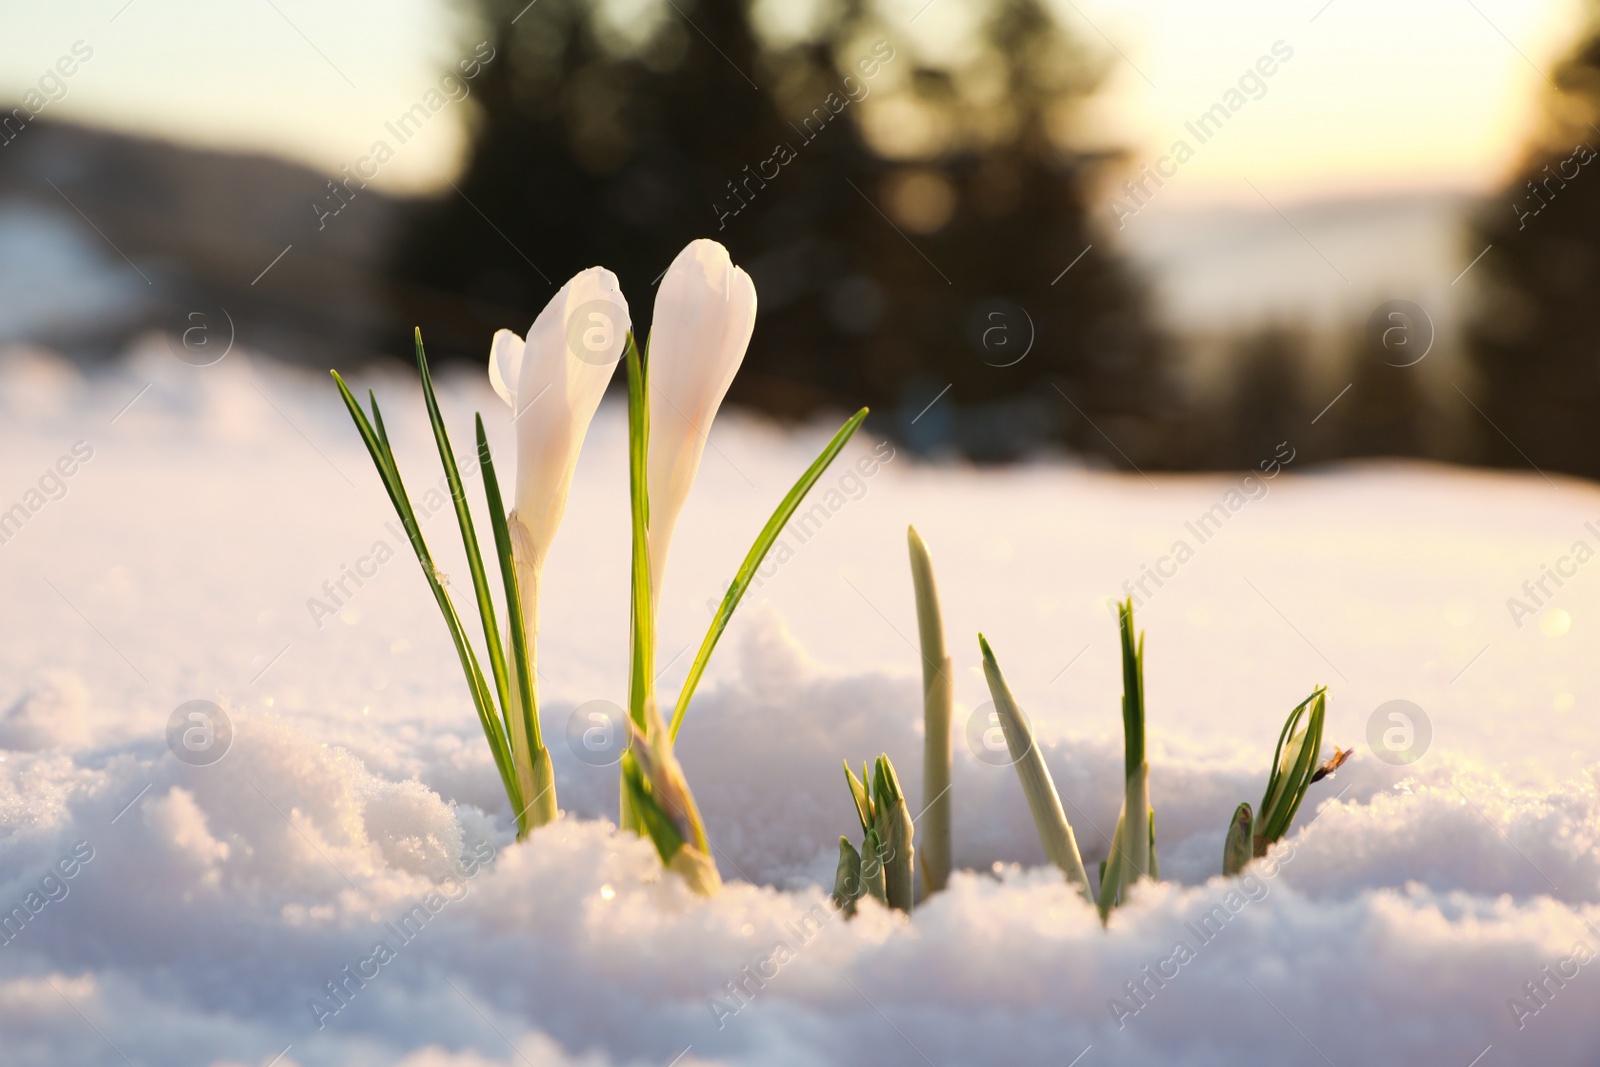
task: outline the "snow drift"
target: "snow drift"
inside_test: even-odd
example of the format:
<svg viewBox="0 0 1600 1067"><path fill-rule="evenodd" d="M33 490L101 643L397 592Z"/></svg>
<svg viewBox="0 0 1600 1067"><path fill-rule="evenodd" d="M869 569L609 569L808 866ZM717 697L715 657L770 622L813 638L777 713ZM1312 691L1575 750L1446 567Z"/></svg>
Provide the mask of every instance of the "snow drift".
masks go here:
<svg viewBox="0 0 1600 1067"><path fill-rule="evenodd" d="M1593 1063L1600 911L1592 637L1598 588L1580 567L1520 626L1506 604L1600 514L1591 486L1412 466L1281 473L1143 600L1154 804L1165 884L1143 887L1105 930L1044 862L1014 775L957 739L954 880L907 921L871 905L848 924L827 906L837 839L854 821L838 761L890 753L920 809L918 678L904 524L915 521L935 551L957 671L958 727L986 710L973 633L983 627L1035 724L1091 867L1115 821L1121 774L1115 625L1103 606L1239 479L1122 476L1051 462L998 473L926 466L864 438L840 460L889 454L870 477L818 486L835 494L738 613L679 742L729 887L705 902L662 873L649 844L615 834L616 769L581 761L562 739L579 704L622 696L626 650L626 494L621 411L601 410L546 575L542 708L565 816L520 847L443 629L411 560L384 525L387 505L329 382L236 353L212 368L181 365L157 342L90 377L41 352L10 351L0 367L0 507L27 510L0 546L6 640L0 648L0 1013L6 1064L450 1065L963 1064ZM662 611L663 693L675 693L714 601L768 507L826 433L731 418L720 426L681 525ZM1312 793L1282 854L1235 882L1218 878L1224 828L1237 801L1257 802L1282 715L1320 682L1331 685L1328 736L1358 755ZM437 478L416 389L391 370L354 376L383 395L405 476L418 487ZM211 767L181 763L164 740L168 715L193 698L215 700L233 719L233 748ZM1433 744L1416 764L1391 766L1367 745L1370 713L1394 696L1415 701L1431 719ZM496 403L485 382L445 378L440 396L452 425ZM425 527L446 568L461 566L449 515ZM80 441L93 451L68 478L39 482Z"/></svg>

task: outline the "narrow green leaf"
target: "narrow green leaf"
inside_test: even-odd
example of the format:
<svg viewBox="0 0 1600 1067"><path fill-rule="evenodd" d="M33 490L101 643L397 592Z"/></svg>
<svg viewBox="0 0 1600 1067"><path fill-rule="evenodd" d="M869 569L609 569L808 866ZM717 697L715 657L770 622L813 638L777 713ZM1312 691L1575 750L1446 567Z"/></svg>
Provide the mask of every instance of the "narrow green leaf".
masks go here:
<svg viewBox="0 0 1600 1067"><path fill-rule="evenodd" d="M914 825L904 798L897 796L892 802L880 808L876 830L884 847L884 884L886 901L891 907L909 913L914 904Z"/></svg>
<svg viewBox="0 0 1600 1067"><path fill-rule="evenodd" d="M507 723L508 732L520 727L524 732L530 753L537 753L543 746L536 701L534 672L527 667L532 661L532 650L527 640L520 587L515 568L507 515L480 413L475 420L478 453L497 556L508 609L507 614L512 656L511 671L514 676L513 695L522 712L520 724Z"/></svg>
<svg viewBox="0 0 1600 1067"><path fill-rule="evenodd" d="M1124 689L1122 702L1125 742L1125 779L1131 779L1137 769L1145 760L1145 722L1143 660L1143 634L1139 635L1136 643L1134 635L1134 610L1131 597L1119 607L1119 623Z"/></svg>
<svg viewBox="0 0 1600 1067"><path fill-rule="evenodd" d="M448 592L444 587L403 484L375 395L368 391L374 421L369 425L342 380L335 374L338 386L371 452L376 441L377 450L373 457L414 550L455 644L481 725L505 784L520 836L524 836L529 828L525 820L525 784L519 776L511 744L495 711L494 699Z"/></svg>
<svg viewBox="0 0 1600 1067"><path fill-rule="evenodd" d="M419 329L415 333L416 358L425 402L436 444L445 473L463 541L470 575L482 622L491 669L501 709L509 709L511 702L510 685L493 602L473 522L458 468L435 394ZM509 728L509 713L505 717Z"/></svg>
<svg viewBox="0 0 1600 1067"><path fill-rule="evenodd" d="M401 479L385 432L376 399L372 396L373 416L371 422L337 371L331 373L344 402L367 448L409 540L449 631L462 666L473 702L514 813L520 813L524 806L512 762L510 748L481 670L447 592L442 585Z"/></svg>
<svg viewBox="0 0 1600 1067"><path fill-rule="evenodd" d="M653 697L654 618L651 603L650 558L648 540L649 517L647 452L648 438L647 369L629 332L624 354L628 378L629 472L632 559L631 563L629 715L642 731L646 726L646 702Z"/></svg>
<svg viewBox="0 0 1600 1067"><path fill-rule="evenodd" d="M887 759L886 755L881 755L874 762L873 766L872 789L874 804L874 811L878 812L888 803L892 803L894 798L891 794L891 789L886 771Z"/></svg>
<svg viewBox="0 0 1600 1067"><path fill-rule="evenodd" d="M860 426L869 412L863 408L843 424L817 458L784 497L756 539L737 572L705 636L680 693L671 721L670 732L675 740L695 690L707 666L710 656L762 561L805 496Z"/></svg>
<svg viewBox="0 0 1600 1067"><path fill-rule="evenodd" d="M1269 828L1278 826L1282 811L1286 806L1288 795L1298 786L1293 770L1306 746L1307 730L1303 727L1291 737L1284 749L1272 789L1262 802L1265 823Z"/></svg>
<svg viewBox="0 0 1600 1067"><path fill-rule="evenodd" d="M1314 697L1311 707L1305 741L1297 755L1291 770L1291 779L1294 784L1294 790L1286 796L1283 808L1279 837L1286 835L1309 788L1319 761L1325 717L1325 691L1319 691Z"/></svg>
<svg viewBox="0 0 1600 1067"><path fill-rule="evenodd" d="M848 761L844 761L844 768L858 816L864 834L873 824L872 802L866 787L861 780L856 777L849 765Z"/></svg>
<svg viewBox="0 0 1600 1067"><path fill-rule="evenodd" d="M1077 887L1086 900L1092 901L1087 876L1073 830L1065 815L1060 798L1028 722L1017 705L1001 673L994 656L983 635L979 634L984 673L1011 757L1047 857L1062 870L1068 882Z"/></svg>
<svg viewBox="0 0 1600 1067"><path fill-rule="evenodd" d="M886 851L876 828L869 828L866 832L861 855L861 878L862 890L860 895L870 895L887 906L888 902L886 888L884 855Z"/></svg>
<svg viewBox="0 0 1600 1067"><path fill-rule="evenodd" d="M1249 862L1253 853L1253 815L1249 803L1241 803L1236 809L1230 823L1225 839L1222 874L1229 877L1239 874Z"/></svg>
<svg viewBox="0 0 1600 1067"><path fill-rule="evenodd" d="M1148 782L1149 774L1148 763L1142 763L1127 782L1125 797L1126 824L1122 849L1124 856L1121 896L1125 897L1127 889L1140 879L1150 877L1150 843L1152 839Z"/></svg>
<svg viewBox="0 0 1600 1067"><path fill-rule="evenodd" d="M1102 864L1100 889L1096 904L1103 922L1107 921L1110 913L1118 902L1124 876L1124 859L1122 851L1122 843L1124 836L1124 815L1120 812L1113 835L1111 850L1106 861Z"/></svg>
<svg viewBox="0 0 1600 1067"><path fill-rule="evenodd" d="M908 543L918 621L919 637L922 656L922 668L925 690L931 687L933 680L941 674L946 656L942 616L930 554L926 545L914 527L908 527Z"/></svg>
<svg viewBox="0 0 1600 1067"><path fill-rule="evenodd" d="M953 665L945 647L942 617L930 553L914 527L908 527L908 544L917 614L922 666L925 728L923 793L921 822L923 843L919 849L925 896L946 888L952 856Z"/></svg>
<svg viewBox="0 0 1600 1067"><path fill-rule="evenodd" d="M840 836L840 853L836 873L836 880L832 898L835 906L844 910L847 915L854 914L856 901L862 891L861 874L862 861L859 853L849 842L847 838Z"/></svg>
<svg viewBox="0 0 1600 1067"><path fill-rule="evenodd" d="M1276 746L1270 771L1267 794L1263 798L1261 817L1265 819L1265 810L1275 790L1279 787L1283 772L1283 756L1285 747L1296 732L1302 718L1315 693L1293 709L1287 718Z"/></svg>

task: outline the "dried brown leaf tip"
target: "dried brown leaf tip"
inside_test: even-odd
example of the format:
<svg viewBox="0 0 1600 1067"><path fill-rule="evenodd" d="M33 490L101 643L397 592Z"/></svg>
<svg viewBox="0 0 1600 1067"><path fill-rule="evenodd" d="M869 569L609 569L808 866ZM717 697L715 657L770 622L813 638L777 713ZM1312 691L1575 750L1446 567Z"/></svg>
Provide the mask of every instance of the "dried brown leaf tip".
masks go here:
<svg viewBox="0 0 1600 1067"><path fill-rule="evenodd" d="M1334 772L1347 761L1353 753L1353 749L1341 749L1335 745L1334 755L1320 765L1311 778L1312 783L1318 782L1324 778L1333 776Z"/></svg>

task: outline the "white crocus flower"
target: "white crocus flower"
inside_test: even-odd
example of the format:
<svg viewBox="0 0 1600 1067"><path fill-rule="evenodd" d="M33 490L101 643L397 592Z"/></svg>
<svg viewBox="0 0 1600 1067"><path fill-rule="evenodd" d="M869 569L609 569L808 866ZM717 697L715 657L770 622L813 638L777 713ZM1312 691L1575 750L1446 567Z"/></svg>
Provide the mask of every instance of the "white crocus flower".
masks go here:
<svg viewBox="0 0 1600 1067"><path fill-rule="evenodd" d="M525 341L509 330L496 331L488 372L495 391L512 406L517 435L517 467L513 506L508 520L530 648L538 627L539 580L547 553L563 516L575 466L585 434L623 352L630 325L628 309L614 273L597 266L578 273L550 300L530 329Z"/></svg>
<svg viewBox="0 0 1600 1067"><path fill-rule="evenodd" d="M687 245L666 271L657 294L648 348L649 415L648 482L650 520L649 543L653 605L658 603L666 559L676 521L694 481L714 417L744 357L753 329L757 304L754 286L748 274L732 264L726 249L716 241L701 238Z"/></svg>

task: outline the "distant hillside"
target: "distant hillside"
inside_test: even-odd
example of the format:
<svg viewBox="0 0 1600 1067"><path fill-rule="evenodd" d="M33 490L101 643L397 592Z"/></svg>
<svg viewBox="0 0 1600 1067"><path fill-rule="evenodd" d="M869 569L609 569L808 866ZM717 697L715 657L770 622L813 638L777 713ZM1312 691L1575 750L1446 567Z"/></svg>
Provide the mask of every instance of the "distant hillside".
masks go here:
<svg viewBox="0 0 1600 1067"><path fill-rule="evenodd" d="M1117 244L1151 276L1165 322L1179 333L1196 336L1243 332L1270 322L1301 323L1318 331L1361 322L1386 299L1409 299L1427 308L1443 341L1456 336L1461 300L1471 292L1470 283L1450 284L1481 249L1465 247L1463 220L1474 199L1462 193L1431 192L1282 204L1283 216L1268 206L1153 209L1132 220L1116 236Z"/></svg>
<svg viewBox="0 0 1600 1067"><path fill-rule="evenodd" d="M135 335L156 329L180 336L203 315L233 321L239 343L290 361L349 363L394 347L395 321L417 302L461 304L460 298L397 288L387 271L408 204L352 184L343 210L320 218L314 204L337 205L326 175L278 159L201 150L81 127L35 121L0 147L0 340L31 340L88 358L116 351Z"/></svg>

